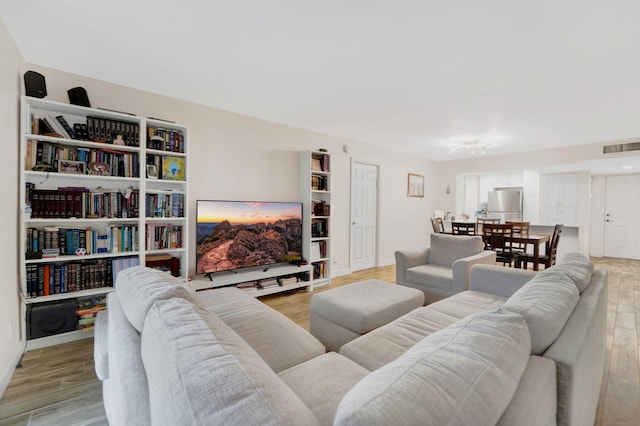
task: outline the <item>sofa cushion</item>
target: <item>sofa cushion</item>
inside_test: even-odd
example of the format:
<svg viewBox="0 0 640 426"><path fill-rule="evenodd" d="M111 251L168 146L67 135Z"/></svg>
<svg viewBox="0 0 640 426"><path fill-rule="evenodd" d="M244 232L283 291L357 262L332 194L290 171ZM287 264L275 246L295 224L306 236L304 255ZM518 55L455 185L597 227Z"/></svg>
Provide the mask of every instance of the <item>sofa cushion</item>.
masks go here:
<svg viewBox="0 0 640 426"><path fill-rule="evenodd" d="M319 420L322 425L332 425L339 402L351 388L370 372L349 359L334 352L330 352L278 373L278 375L310 409Z"/></svg>
<svg viewBox="0 0 640 426"><path fill-rule="evenodd" d="M507 299L501 296L483 292L475 291L464 291L428 305L429 309L435 310L459 319L461 319L473 314L486 310L490 308L504 303Z"/></svg>
<svg viewBox="0 0 640 426"><path fill-rule="evenodd" d="M565 256L562 263L559 263L548 270L550 271L561 272L566 274L576 285L580 293L581 293L588 287L591 280L591 277L595 270L594 264L586 257L578 253L570 253Z"/></svg>
<svg viewBox="0 0 640 426"><path fill-rule="evenodd" d="M414 310L392 322L354 340L340 347L340 353L366 368L370 370L374 370L396 359L426 336L447 327L456 322L458 318L432 310L427 307L423 307Z"/></svg>
<svg viewBox="0 0 640 426"><path fill-rule="evenodd" d="M216 315L255 350L262 358L276 373L325 353L325 347L313 336L304 329L277 311L269 307L259 300L234 287L200 291L197 296L202 307Z"/></svg>
<svg viewBox="0 0 640 426"><path fill-rule="evenodd" d="M453 273L451 267L435 264L426 264L413 267L406 270L406 280L411 283L428 283L429 286L445 290L451 290Z"/></svg>
<svg viewBox="0 0 640 426"><path fill-rule="evenodd" d="M371 373L357 384L343 399L338 408L335 421L335 425L380 425L387 424L424 425L426 420L430 424L456 424L493 425L498 421L515 393L521 376L529 359L530 346L529 335L524 318L520 315L498 307L471 316L425 338L396 360Z"/></svg>
<svg viewBox="0 0 640 426"><path fill-rule="evenodd" d="M486 293L470 291L465 291L413 311L384 326L369 333L345 345L340 349L340 353L355 361L366 368L373 370L396 359L423 338L433 333L449 326L459 320L475 313L481 312L505 302L505 298Z"/></svg>
<svg viewBox="0 0 640 426"><path fill-rule="evenodd" d="M149 309L142 335L142 357L148 378L152 419L153 425L220 424L249 425L318 424L317 419L293 392L249 346L215 315L180 298L155 301Z"/></svg>
<svg viewBox="0 0 640 426"><path fill-rule="evenodd" d="M451 267L455 261L467 257L480 253L484 250L484 244L480 236L455 236L443 234L436 234L431 234L430 247L428 255L428 263L441 265Z"/></svg>
<svg viewBox="0 0 640 426"><path fill-rule="evenodd" d="M148 310L156 300L163 300L173 298L183 298L197 304L194 290L184 285L181 281L167 273L155 269L137 266L120 271L117 276L116 289L123 309L128 320L137 331L141 332Z"/></svg>
<svg viewBox="0 0 640 426"><path fill-rule="evenodd" d="M540 273L513 294L505 303L505 307L512 309L520 313L525 317L531 336L532 355L540 355L556 340L574 309L579 299L579 292L573 281L565 273L555 272L550 269L544 273Z"/></svg>

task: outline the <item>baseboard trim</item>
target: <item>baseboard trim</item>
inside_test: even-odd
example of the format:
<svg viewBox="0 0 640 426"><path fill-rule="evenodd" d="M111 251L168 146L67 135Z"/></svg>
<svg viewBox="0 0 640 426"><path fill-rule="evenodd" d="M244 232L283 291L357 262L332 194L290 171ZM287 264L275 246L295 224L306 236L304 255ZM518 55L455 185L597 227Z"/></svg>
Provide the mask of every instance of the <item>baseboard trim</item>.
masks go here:
<svg viewBox="0 0 640 426"><path fill-rule="evenodd" d="M0 398L1 400L15 372L16 368L20 362L24 352L24 344L20 341L16 347L16 351L9 365L4 370L0 379Z"/></svg>

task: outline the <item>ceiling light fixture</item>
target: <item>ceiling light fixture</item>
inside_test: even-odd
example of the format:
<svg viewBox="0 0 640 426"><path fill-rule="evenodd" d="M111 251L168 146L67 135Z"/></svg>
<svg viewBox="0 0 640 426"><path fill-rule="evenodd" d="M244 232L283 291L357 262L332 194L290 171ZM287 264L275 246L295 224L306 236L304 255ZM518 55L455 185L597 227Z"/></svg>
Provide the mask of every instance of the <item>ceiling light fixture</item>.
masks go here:
<svg viewBox="0 0 640 426"><path fill-rule="evenodd" d="M449 154L460 151L466 151L473 155L477 153L481 154L485 154L487 148L491 148L492 144L478 141L468 141L461 144L450 147Z"/></svg>

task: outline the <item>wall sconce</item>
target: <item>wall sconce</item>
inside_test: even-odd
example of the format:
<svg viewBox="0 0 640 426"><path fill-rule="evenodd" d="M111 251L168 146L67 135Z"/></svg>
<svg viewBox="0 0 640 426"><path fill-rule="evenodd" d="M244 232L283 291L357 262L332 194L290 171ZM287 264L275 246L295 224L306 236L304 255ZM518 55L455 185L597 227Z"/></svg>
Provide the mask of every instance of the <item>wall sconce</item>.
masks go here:
<svg viewBox="0 0 640 426"><path fill-rule="evenodd" d="M450 194L451 190L450 191L450 186L448 185L447 184L445 192L446 194Z"/></svg>

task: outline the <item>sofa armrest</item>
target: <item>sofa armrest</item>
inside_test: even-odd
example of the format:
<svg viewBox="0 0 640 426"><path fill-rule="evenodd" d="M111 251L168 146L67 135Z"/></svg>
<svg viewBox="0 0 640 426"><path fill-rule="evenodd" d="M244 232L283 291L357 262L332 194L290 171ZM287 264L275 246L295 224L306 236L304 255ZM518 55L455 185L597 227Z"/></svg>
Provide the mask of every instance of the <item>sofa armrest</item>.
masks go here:
<svg viewBox="0 0 640 426"><path fill-rule="evenodd" d="M556 362L558 385L558 399L561 403L558 407L558 424L577 425L594 424L607 356L606 352L608 287L608 272L603 269L597 269L592 276L591 282L580 298L557 340L547 349L543 356Z"/></svg>
<svg viewBox="0 0 640 426"><path fill-rule="evenodd" d="M412 267L426 264L428 258L429 250L428 246L423 248L415 248L399 250L395 251L396 267L396 284L402 284L406 282L406 270Z"/></svg>
<svg viewBox="0 0 640 426"><path fill-rule="evenodd" d="M477 254L454 261L452 265L452 290L454 294L464 291L469 290L469 277L472 266L482 264L495 265L496 259L496 252L489 250L485 250Z"/></svg>
<svg viewBox="0 0 640 426"><path fill-rule="evenodd" d="M508 298L527 282L533 278L538 272L492 265L476 265L471 268L469 283L469 290L484 292Z"/></svg>
<svg viewBox="0 0 640 426"><path fill-rule="evenodd" d="M95 371L98 378L103 381L109 378L108 357L108 312L104 310L99 312L98 312L95 320L94 331L94 355Z"/></svg>

